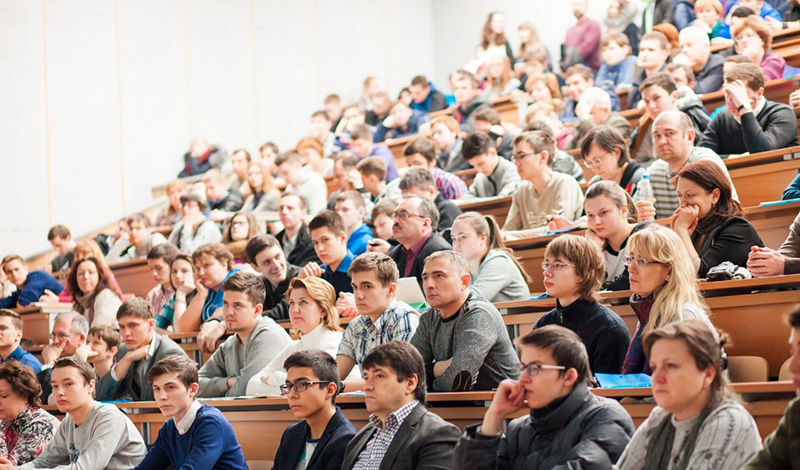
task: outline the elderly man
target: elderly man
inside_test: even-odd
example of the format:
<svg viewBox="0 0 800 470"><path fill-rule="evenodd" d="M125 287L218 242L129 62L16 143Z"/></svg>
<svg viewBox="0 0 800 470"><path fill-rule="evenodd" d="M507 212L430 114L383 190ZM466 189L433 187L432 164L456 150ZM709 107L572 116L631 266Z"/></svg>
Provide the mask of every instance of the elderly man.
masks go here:
<svg viewBox="0 0 800 470"><path fill-rule="evenodd" d="M708 34L698 27L691 26L680 31L679 42L682 54L686 57L689 66L695 74L695 84L693 89L698 95L717 91L722 87L723 77L723 67L724 59L717 55L712 55Z"/></svg>
<svg viewBox="0 0 800 470"><path fill-rule="evenodd" d="M54 321L50 336L52 342L42 349L43 366L37 376L42 388L42 402L47 403L52 392L51 379L52 367L57 359L74 355L84 360L93 353L86 341L89 330L89 324L86 317L74 311L58 313Z"/></svg>
<svg viewBox="0 0 800 470"><path fill-rule="evenodd" d="M597 87L592 87L584 91L576 108L576 113L581 121L573 129L573 138L569 145L570 149L580 148L581 143L588 132L595 127L602 125L607 125L619 131L621 135L627 139L630 137L631 129L628 120L618 113L611 112L611 99L608 93L602 89Z"/></svg>

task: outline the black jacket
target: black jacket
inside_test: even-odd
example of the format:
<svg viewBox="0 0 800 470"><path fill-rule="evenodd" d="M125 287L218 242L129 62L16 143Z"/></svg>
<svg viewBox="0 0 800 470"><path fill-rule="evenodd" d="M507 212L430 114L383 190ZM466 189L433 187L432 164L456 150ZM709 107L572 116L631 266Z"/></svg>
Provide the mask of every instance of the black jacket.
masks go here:
<svg viewBox="0 0 800 470"><path fill-rule="evenodd" d="M703 68L695 74L695 84L693 88L696 94L700 95L721 90L723 83L723 70L724 58L715 54L711 54Z"/></svg>
<svg viewBox="0 0 800 470"><path fill-rule="evenodd" d="M757 117L754 112L745 113L741 118L741 124L738 123L727 109L720 112L708 126L697 146L709 148L724 158L731 154L756 153L798 145L797 121L794 110L785 104L770 101L766 101L766 105Z"/></svg>
<svg viewBox="0 0 800 470"><path fill-rule="evenodd" d="M440 215L440 219L437 227L437 231L441 232L451 228L455 218L462 213L461 209L452 202L445 199L441 194L437 194L436 198L433 201Z"/></svg>
<svg viewBox="0 0 800 470"><path fill-rule="evenodd" d="M312 261L319 263L319 260L314 249L308 229L306 224L303 224L299 230L294 248L291 253L286 253L286 259L289 264L302 267ZM283 247L283 239L285 234L285 230L281 230L276 237Z"/></svg>
<svg viewBox="0 0 800 470"><path fill-rule="evenodd" d="M483 100L483 98L479 95L475 95L477 96L463 107L458 107L454 112L454 116L460 125L460 130L463 132L474 132L475 130L474 120L472 117L476 111L490 107L490 104Z"/></svg>
<svg viewBox="0 0 800 470"><path fill-rule="evenodd" d="M698 273L698 278L705 278L708 270L728 260L739 267L746 267L749 254L753 245L764 247L763 243L754 227L745 219L741 217L731 217L714 228L704 239L698 253L701 261ZM696 230L691 237L693 242L697 240L699 235Z"/></svg>
<svg viewBox="0 0 800 470"><path fill-rule="evenodd" d="M305 470L340 470L347 446L357 431L353 425L337 406L336 412L329 421L323 434L319 440ZM307 440L310 435L310 429L305 420L288 427L283 433L272 469L277 470L294 470L303 451Z"/></svg>
<svg viewBox="0 0 800 470"><path fill-rule="evenodd" d="M292 279L296 277L302 268L291 264L287 265L287 274L286 279L277 286L273 286L266 277L261 276L266 290L266 295L263 307L262 316L266 316L276 320L289 320L288 310L289 311L288 303L284 296Z"/></svg>
<svg viewBox="0 0 800 470"><path fill-rule="evenodd" d="M422 274L424 266L424 261L426 257L433 253L438 251L451 250L452 246L443 238L438 233L433 233L426 242L415 259L413 267L410 275L417 278L422 289ZM402 245L398 245L390 250L388 254L396 263L401 277L404 275L406 263L405 249Z"/></svg>

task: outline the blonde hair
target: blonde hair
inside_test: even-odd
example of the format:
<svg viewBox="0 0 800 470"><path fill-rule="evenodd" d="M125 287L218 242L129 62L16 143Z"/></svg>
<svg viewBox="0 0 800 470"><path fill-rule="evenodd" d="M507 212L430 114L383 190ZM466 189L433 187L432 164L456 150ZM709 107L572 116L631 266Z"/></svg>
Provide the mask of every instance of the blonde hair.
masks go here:
<svg viewBox="0 0 800 470"><path fill-rule="evenodd" d="M247 183L250 190L251 194L255 194L260 191L266 194L274 193L277 194L277 190L275 184L273 175L267 166L261 162L250 162L247 168L249 173L250 167L258 167L262 175L262 184L261 188L254 188L248 181Z"/></svg>
<svg viewBox="0 0 800 470"><path fill-rule="evenodd" d="M480 259L481 265L490 251L495 250L504 252L514 263L522 274L526 282L530 283L531 279L520 263L519 258L506 246L501 233L501 230L494 217L490 215L483 215L474 211L470 211L461 214L454 219L453 224L463 221L468 224L477 235L487 237L487 250Z"/></svg>
<svg viewBox="0 0 800 470"><path fill-rule="evenodd" d="M336 300L336 296L334 288L326 281L320 278L315 277L303 278L305 279L296 278L292 279L284 297L288 300L295 289L304 289L322 310L325 314L321 321L326 329L336 332L341 331L339 324L339 313L335 306Z"/></svg>
<svg viewBox="0 0 800 470"><path fill-rule="evenodd" d="M76 255L81 254L86 255L82 257L92 257L96 258L100 269L107 271L109 271L109 267L99 246L93 239L85 239L77 242L73 250Z"/></svg>
<svg viewBox="0 0 800 470"><path fill-rule="evenodd" d="M528 41L520 44L520 48L516 57L518 60L523 54L532 50L541 43L536 27L532 23L527 21L522 21L518 26L518 30L526 30L530 33L530 37Z"/></svg>
<svg viewBox="0 0 800 470"><path fill-rule="evenodd" d="M695 304L708 314L708 309L699 291L696 278L696 272L680 239L677 234L668 228L659 226L645 228L632 235L629 240L629 253L636 253L639 257L666 265L671 268L671 273L665 284L657 288L654 293L654 302L650 312L650 319L644 328L643 333L647 335L656 328L681 320L683 308L689 304Z"/></svg>

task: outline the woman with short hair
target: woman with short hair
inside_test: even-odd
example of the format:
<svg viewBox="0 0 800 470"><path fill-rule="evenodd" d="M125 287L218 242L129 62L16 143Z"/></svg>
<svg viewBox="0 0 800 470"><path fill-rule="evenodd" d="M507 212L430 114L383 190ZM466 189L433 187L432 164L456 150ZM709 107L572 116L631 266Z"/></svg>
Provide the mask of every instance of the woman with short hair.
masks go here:
<svg viewBox="0 0 800 470"><path fill-rule="evenodd" d="M589 180L589 186L598 181L612 181L622 187L629 195L633 196L638 184L645 172L645 168L641 167L637 162L630 159L628 144L625 139L619 131L609 126L599 126L590 130L583 139L581 146L581 156L584 166L596 174Z"/></svg>

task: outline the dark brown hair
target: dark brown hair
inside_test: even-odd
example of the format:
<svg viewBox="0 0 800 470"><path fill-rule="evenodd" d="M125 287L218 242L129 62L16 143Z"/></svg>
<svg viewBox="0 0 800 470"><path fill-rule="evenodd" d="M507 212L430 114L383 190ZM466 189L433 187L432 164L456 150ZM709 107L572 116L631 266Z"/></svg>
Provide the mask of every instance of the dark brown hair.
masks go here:
<svg viewBox="0 0 800 470"><path fill-rule="evenodd" d="M152 384L156 377L166 374L173 373L177 373L178 379L188 388L194 383L199 383L197 364L187 356L183 355L170 355L159 360L147 373L147 381Z"/></svg>
<svg viewBox="0 0 800 470"><path fill-rule="evenodd" d="M42 388L36 376L31 368L15 360L9 360L0 365L0 380L6 380L15 394L28 403L28 407L37 407L41 406L41 400Z"/></svg>
<svg viewBox="0 0 800 470"><path fill-rule="evenodd" d="M71 293L76 297L81 295L90 294L88 301L89 305L93 304L95 296L108 287L108 281L106 274L97 258L90 256L74 263L70 271L67 283ZM77 280L77 273L79 266L87 262L90 262L94 264L98 273L98 283L93 292L91 293L87 293L80 290Z"/></svg>
<svg viewBox="0 0 800 470"><path fill-rule="evenodd" d="M100 326L96 326L90 329L87 336L92 335L105 342L108 348L116 347L118 348L122 341L119 331L110 325L102 325Z"/></svg>
<svg viewBox="0 0 800 470"><path fill-rule="evenodd" d="M56 359L52 368L53 371L62 368L72 367L78 370L79 374L83 377L85 384L87 384L92 381L95 381L96 375L93 367L84 360L74 355Z"/></svg>
<svg viewBox="0 0 800 470"><path fill-rule="evenodd" d="M665 90L669 95L677 90L677 86L671 76L668 72L658 72L642 81L639 87L640 93L653 86L657 86Z"/></svg>
<svg viewBox="0 0 800 470"><path fill-rule="evenodd" d="M724 79L725 83L733 82L741 79L751 90L756 91L764 87L765 82L763 72L759 66L752 63L741 63L735 65L724 73Z"/></svg>
<svg viewBox="0 0 800 470"><path fill-rule="evenodd" d="M548 325L533 330L525 335L516 339L515 343L520 346L527 346L534 347L548 351L552 356L557 365L566 367L559 375L563 376L569 369L575 369L578 375L578 382L590 383L591 376L588 354L585 346L578 335L569 329L556 325Z"/></svg>
<svg viewBox="0 0 800 470"><path fill-rule="evenodd" d="M126 301L121 305L117 311L116 317L118 321L124 317L131 316L138 319L145 320L149 320L155 317L152 304L144 298L135 297Z"/></svg>
<svg viewBox="0 0 800 470"><path fill-rule="evenodd" d="M237 272L230 275L223 283L221 287L224 292L237 292L246 294L248 299L253 306L265 303L266 291L264 284L259 275L247 272Z"/></svg>
<svg viewBox="0 0 800 470"><path fill-rule="evenodd" d="M348 275L352 278L354 273L361 272L374 271L380 283L385 287L392 283L398 283L399 272L396 264L394 260L386 254L375 252L368 252L360 255L354 259L348 271Z"/></svg>
<svg viewBox="0 0 800 470"><path fill-rule="evenodd" d="M309 233L315 230L327 227L335 236L346 231L342 217L334 211L328 210L324 210L319 213L309 222L308 227Z"/></svg>
<svg viewBox="0 0 800 470"><path fill-rule="evenodd" d="M425 366L423 358L417 349L409 342L397 340L393 340L374 347L363 359L361 365L362 371L371 369L380 366L392 368L395 372L399 383L415 374L418 379L417 387L414 391L415 398L421 402L425 401L427 395Z"/></svg>
<svg viewBox="0 0 800 470"><path fill-rule="evenodd" d="M417 137L408 143L403 150L403 155L408 156L416 154L422 155L426 160L429 163L434 161L436 156L436 151L435 146L432 140L425 137Z"/></svg>
<svg viewBox="0 0 800 470"><path fill-rule="evenodd" d="M719 199L712 209L713 212L723 217L729 218L743 215L743 210L741 204L732 198L732 188L729 179L718 165L712 161L708 160L700 160L684 167L676 174L677 178L686 178L694 182L708 192L718 189L720 193Z"/></svg>
<svg viewBox="0 0 800 470"><path fill-rule="evenodd" d="M581 144L581 157L585 162L593 144L597 146L604 151L610 153L615 153L618 149L619 155L617 163L619 168L630 162L629 149L624 138L617 129L610 126L602 125L589 130Z"/></svg>

